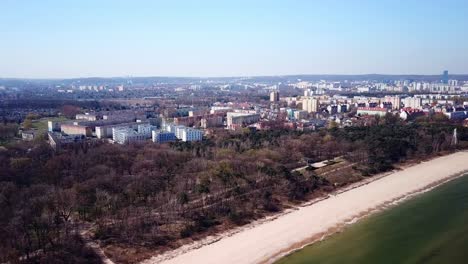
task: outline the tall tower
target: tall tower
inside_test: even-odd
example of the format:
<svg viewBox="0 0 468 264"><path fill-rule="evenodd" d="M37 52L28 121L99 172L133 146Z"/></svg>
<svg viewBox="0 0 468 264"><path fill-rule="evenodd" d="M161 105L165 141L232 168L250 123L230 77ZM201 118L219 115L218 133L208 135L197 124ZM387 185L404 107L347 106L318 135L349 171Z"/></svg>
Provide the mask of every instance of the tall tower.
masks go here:
<svg viewBox="0 0 468 264"><path fill-rule="evenodd" d="M279 92L275 90L275 91L270 92L270 101L273 102L278 102L279 100Z"/></svg>
<svg viewBox="0 0 468 264"><path fill-rule="evenodd" d="M442 79L442 83L447 84L448 84L449 78L448 70L445 70L443 73Z"/></svg>

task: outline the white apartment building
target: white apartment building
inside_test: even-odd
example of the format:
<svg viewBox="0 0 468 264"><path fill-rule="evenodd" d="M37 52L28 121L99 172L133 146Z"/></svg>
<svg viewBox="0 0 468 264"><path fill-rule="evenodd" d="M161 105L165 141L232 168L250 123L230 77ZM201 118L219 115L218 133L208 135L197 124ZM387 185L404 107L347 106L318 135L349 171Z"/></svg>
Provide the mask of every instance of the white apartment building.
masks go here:
<svg viewBox="0 0 468 264"><path fill-rule="evenodd" d="M233 111L233 108L229 106L212 106L210 110L210 114L220 113Z"/></svg>
<svg viewBox="0 0 468 264"><path fill-rule="evenodd" d="M203 132L200 130L185 127L187 128L181 130L181 137L180 139L185 142L197 141L201 141L203 138Z"/></svg>
<svg viewBox="0 0 468 264"><path fill-rule="evenodd" d="M435 84L431 84L430 90L432 91L430 92L436 93L445 92L445 93L449 92L450 93L455 92L455 86L452 86L448 84L438 83L433 83Z"/></svg>
<svg viewBox="0 0 468 264"><path fill-rule="evenodd" d="M77 114L75 117L75 119L80 120L92 121L96 121L98 119L96 115L94 114L87 113L83 114Z"/></svg>
<svg viewBox="0 0 468 264"><path fill-rule="evenodd" d="M401 98L398 96L385 96L383 102L388 102L392 104L392 110L396 110L400 109L401 103Z"/></svg>
<svg viewBox="0 0 468 264"><path fill-rule="evenodd" d="M279 92L277 91L271 91L270 94L270 101L273 102L278 102L279 100Z"/></svg>
<svg viewBox="0 0 468 264"><path fill-rule="evenodd" d="M405 107L410 107L416 109L421 109L422 107L422 100L421 98L413 97L407 97L403 99L403 103Z"/></svg>
<svg viewBox="0 0 468 264"><path fill-rule="evenodd" d="M132 128L124 127L112 128L113 134L113 141L120 144L124 144L138 142L144 142L147 138L147 136L139 133Z"/></svg>
<svg viewBox="0 0 468 264"><path fill-rule="evenodd" d="M174 132L177 138L180 139L182 138L183 129L184 131L186 128L185 126L181 125L178 126L175 126L174 128Z"/></svg>
<svg viewBox="0 0 468 264"><path fill-rule="evenodd" d="M314 112L318 112L319 108L319 100L315 98L309 97L307 97L302 100L302 106L303 110L307 111L309 113Z"/></svg>
<svg viewBox="0 0 468 264"><path fill-rule="evenodd" d="M169 133L174 133L176 138L185 142L194 141L201 141L203 138L203 131L181 125L175 125L171 123L167 123L163 129L165 131Z"/></svg>
<svg viewBox="0 0 468 264"><path fill-rule="evenodd" d="M139 124L137 128L138 133L143 135L150 139L151 136L151 131L154 130L154 126L153 126L149 124Z"/></svg>

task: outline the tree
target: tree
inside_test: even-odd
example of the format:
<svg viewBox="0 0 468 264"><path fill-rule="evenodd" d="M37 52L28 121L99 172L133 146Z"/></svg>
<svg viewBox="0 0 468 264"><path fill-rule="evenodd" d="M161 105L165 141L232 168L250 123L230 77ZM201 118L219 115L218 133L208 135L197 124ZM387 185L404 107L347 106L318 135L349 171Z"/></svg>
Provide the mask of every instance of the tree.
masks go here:
<svg viewBox="0 0 468 264"><path fill-rule="evenodd" d="M23 123L23 128L26 129L31 129L32 127L32 120L30 119L25 119Z"/></svg>
<svg viewBox="0 0 468 264"><path fill-rule="evenodd" d="M80 112L80 108L76 106L72 105L64 105L61 109L62 114L68 118L75 118L76 114L78 114Z"/></svg>

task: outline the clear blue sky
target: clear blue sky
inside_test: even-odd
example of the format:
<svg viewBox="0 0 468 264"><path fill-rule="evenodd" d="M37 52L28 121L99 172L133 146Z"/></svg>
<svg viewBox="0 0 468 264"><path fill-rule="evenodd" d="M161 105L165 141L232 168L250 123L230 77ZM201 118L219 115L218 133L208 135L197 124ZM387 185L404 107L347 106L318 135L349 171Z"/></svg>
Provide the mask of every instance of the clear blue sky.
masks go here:
<svg viewBox="0 0 468 264"><path fill-rule="evenodd" d="M438 74L445 69L453 73L468 73L468 0L361 0L207 0L175 0L157 1L129 0L125 1L113 0L0 0L0 77L39 77L136 76L219 76L305 74L351 74L374 73L403 74Z"/></svg>

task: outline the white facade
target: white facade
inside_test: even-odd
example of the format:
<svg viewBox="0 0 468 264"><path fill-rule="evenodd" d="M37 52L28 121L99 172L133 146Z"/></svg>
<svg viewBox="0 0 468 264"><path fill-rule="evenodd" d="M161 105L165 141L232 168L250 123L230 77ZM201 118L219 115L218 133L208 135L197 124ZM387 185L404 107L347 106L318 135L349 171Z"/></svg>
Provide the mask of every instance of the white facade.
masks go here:
<svg viewBox="0 0 468 264"><path fill-rule="evenodd" d="M75 117L75 119L80 120L92 121L96 121L97 120L97 116L94 114L84 113L86 114L77 114Z"/></svg>
<svg viewBox="0 0 468 264"><path fill-rule="evenodd" d="M210 114L220 113L224 112L228 112L233 111L233 108L229 106L212 106L210 112Z"/></svg>
<svg viewBox="0 0 468 264"><path fill-rule="evenodd" d="M137 132L138 130L138 133L143 135L150 139L151 135L151 131L155 128L151 125L147 124L140 124L142 125L138 125Z"/></svg>
<svg viewBox="0 0 468 264"><path fill-rule="evenodd" d="M52 121L48 121L48 131L51 132L56 131L60 131L60 123Z"/></svg>
<svg viewBox="0 0 468 264"><path fill-rule="evenodd" d="M142 142L146 140L148 136L139 133L133 129L128 127L124 127L122 128L114 128L112 129L113 133L113 138L114 142L121 144L124 144L138 142Z"/></svg>
<svg viewBox="0 0 468 264"><path fill-rule="evenodd" d="M271 102L275 102L279 101L279 92L277 91L271 91L270 94L270 100Z"/></svg>
<svg viewBox="0 0 468 264"><path fill-rule="evenodd" d="M190 128L186 128L181 131L181 137L180 139L185 142L197 141L201 141L203 138L203 132L200 130Z"/></svg>
<svg viewBox="0 0 468 264"><path fill-rule="evenodd" d="M413 97L408 97L403 99L403 103L405 106L406 107L410 107L415 109L419 109L422 108L422 100L421 98Z"/></svg>
<svg viewBox="0 0 468 264"><path fill-rule="evenodd" d="M400 109L401 105L401 98L398 96L386 96L385 95L384 102L388 102L392 104L392 110L396 110Z"/></svg>
<svg viewBox="0 0 468 264"><path fill-rule="evenodd" d="M175 128L173 133L175 133L176 137L179 139L183 138L182 137L183 130L187 128L186 127L182 125L179 125L174 127ZM171 130L170 132L172 132Z"/></svg>
<svg viewBox="0 0 468 264"><path fill-rule="evenodd" d="M197 129L191 128L181 125L175 125L171 123L167 123L169 124L165 124L164 131L172 133L174 133L176 138L185 142L194 141L201 141L203 138L203 131ZM155 136L158 134L153 132L153 141L155 140Z"/></svg>
<svg viewBox="0 0 468 264"><path fill-rule="evenodd" d="M383 108L379 108L363 107L359 107L357 111L357 115L361 116L364 115L374 115L385 116L387 112L387 110Z"/></svg>
<svg viewBox="0 0 468 264"><path fill-rule="evenodd" d="M298 110L300 111L294 111L294 118L297 120L299 120L307 118L307 113L308 115L307 111L303 110Z"/></svg>
<svg viewBox="0 0 468 264"><path fill-rule="evenodd" d="M302 106L303 110L307 111L309 113L314 112L318 112L319 108L319 100L315 98L307 97L309 98L304 98L302 101Z"/></svg>

